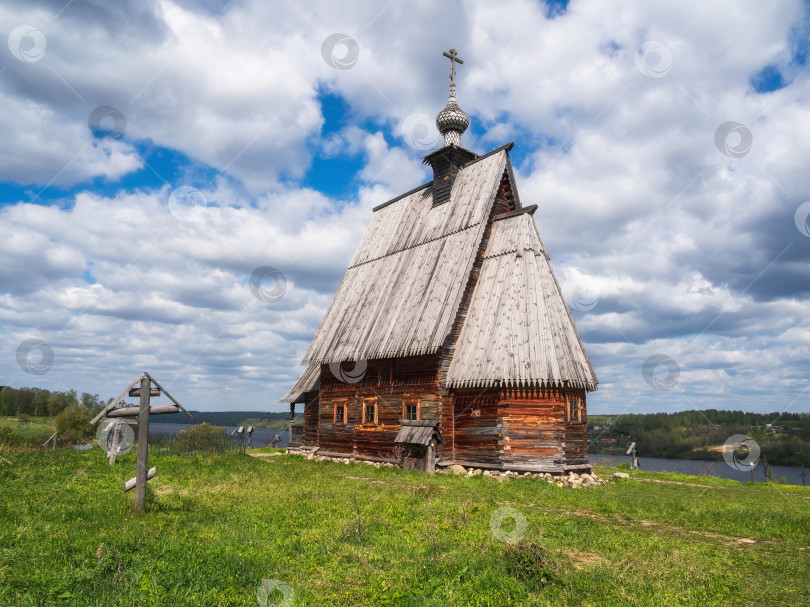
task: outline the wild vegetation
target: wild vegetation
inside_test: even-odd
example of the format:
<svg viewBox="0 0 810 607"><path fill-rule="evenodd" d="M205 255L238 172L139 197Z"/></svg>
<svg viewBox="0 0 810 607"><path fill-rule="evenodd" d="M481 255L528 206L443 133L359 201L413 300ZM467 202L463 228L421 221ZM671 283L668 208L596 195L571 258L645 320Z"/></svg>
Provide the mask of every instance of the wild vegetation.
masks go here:
<svg viewBox="0 0 810 607"><path fill-rule="evenodd" d="M101 450L6 451L0 461L0 605L241 605L274 604L315 605L474 605L797 605L810 603L810 489L641 472L603 487L573 490L523 478L501 483L489 477L428 476L391 468L309 461L299 456L149 455L158 475L148 482L147 513L134 514L131 494L122 493L123 482L134 475L134 450L110 467Z"/></svg>

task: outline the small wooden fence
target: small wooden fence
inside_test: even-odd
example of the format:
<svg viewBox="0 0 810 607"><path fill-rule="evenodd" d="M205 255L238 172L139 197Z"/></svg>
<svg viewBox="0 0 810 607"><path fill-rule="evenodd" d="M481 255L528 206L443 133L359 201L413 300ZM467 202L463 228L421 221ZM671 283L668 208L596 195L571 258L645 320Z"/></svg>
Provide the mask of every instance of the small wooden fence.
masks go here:
<svg viewBox="0 0 810 607"><path fill-rule="evenodd" d="M228 436L223 434L210 436L156 435L150 435L148 442L150 454L164 454L187 455L206 453L245 454L246 440L245 436Z"/></svg>

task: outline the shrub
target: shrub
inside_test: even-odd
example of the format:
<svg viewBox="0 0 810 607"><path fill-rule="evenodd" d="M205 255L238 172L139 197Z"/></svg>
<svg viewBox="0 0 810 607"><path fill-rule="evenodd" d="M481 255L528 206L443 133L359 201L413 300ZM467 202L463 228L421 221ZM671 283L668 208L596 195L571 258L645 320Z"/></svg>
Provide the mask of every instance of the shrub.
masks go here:
<svg viewBox="0 0 810 607"><path fill-rule="evenodd" d="M77 441L92 436L93 432L93 426L89 423L92 418L91 412L85 407L81 405L74 404L67 407L58 414L55 420L56 429L62 439L66 441Z"/></svg>
<svg viewBox="0 0 810 607"><path fill-rule="evenodd" d="M15 434L10 427L4 426L0 428L0 446L5 445L14 445L19 442L18 438Z"/></svg>
<svg viewBox="0 0 810 607"><path fill-rule="evenodd" d="M525 584L534 591L538 591L544 586L555 583L557 577L553 574L550 561L544 549L534 542L511 545L507 545L503 561L508 573Z"/></svg>
<svg viewBox="0 0 810 607"><path fill-rule="evenodd" d="M189 449L197 451L219 451L221 448L221 443L225 428L204 423L184 428L176 434L176 439L180 440L180 448L183 448L183 444L186 443Z"/></svg>

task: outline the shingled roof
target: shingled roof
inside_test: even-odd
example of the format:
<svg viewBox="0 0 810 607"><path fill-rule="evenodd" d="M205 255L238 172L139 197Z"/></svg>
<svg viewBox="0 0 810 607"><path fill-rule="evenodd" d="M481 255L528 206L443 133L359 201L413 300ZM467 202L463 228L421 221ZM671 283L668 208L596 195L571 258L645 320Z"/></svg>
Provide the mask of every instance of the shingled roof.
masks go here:
<svg viewBox="0 0 810 607"><path fill-rule="evenodd" d="M319 385L320 377L320 365L316 364L311 364L299 378L289 392L282 397L279 402L290 403L294 403L303 402L303 397L304 393L317 389Z"/></svg>
<svg viewBox="0 0 810 607"><path fill-rule="evenodd" d="M365 360L436 353L442 346L460 312L462 297L483 241L501 180L507 179L515 195L517 211L494 221L480 273L447 376L446 388L499 385L577 387L595 391L597 380L568 309L531 215L520 208L508 153L511 144L465 164L454 180L449 202L434 206L432 182L376 208L369 226L301 364L310 366L281 402L293 402L314 385L321 364L352 360Z"/></svg>
<svg viewBox="0 0 810 607"><path fill-rule="evenodd" d="M575 326L533 219L528 212L495 221L481 271L448 373L447 387L473 387L499 385L524 386L578 387L591 391L596 390L597 379Z"/></svg>
<svg viewBox="0 0 810 607"><path fill-rule="evenodd" d="M433 185L429 185L376 210L333 301L301 364L323 363L416 355L436 352L442 345L456 316L508 158L504 151L476 160L461 170L455 180L450 199L447 203L434 207L432 197Z"/></svg>

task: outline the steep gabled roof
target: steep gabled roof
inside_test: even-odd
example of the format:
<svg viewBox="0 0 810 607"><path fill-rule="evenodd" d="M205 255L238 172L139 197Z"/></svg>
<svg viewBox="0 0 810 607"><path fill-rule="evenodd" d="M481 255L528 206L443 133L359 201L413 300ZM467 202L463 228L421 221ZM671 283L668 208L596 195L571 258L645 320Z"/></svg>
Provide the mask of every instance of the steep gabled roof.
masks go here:
<svg viewBox="0 0 810 607"><path fill-rule="evenodd" d="M377 208L334 299L301 364L323 363L425 354L439 350L455 319L491 210L500 181L509 163L506 149L477 159L461 169L455 179L449 202L433 207L432 183Z"/></svg>
<svg viewBox="0 0 810 607"><path fill-rule="evenodd" d="M597 379L567 306L532 217L529 213L516 213L494 222L481 270L447 376L447 387L519 386L577 387L591 391L596 389Z"/></svg>
<svg viewBox="0 0 810 607"><path fill-rule="evenodd" d="M320 375L320 365L316 364L312 364L306 369L296 382L289 392L282 397L279 402L292 403L303 402L302 397L304 393L317 389L319 385Z"/></svg>
<svg viewBox="0 0 810 607"><path fill-rule="evenodd" d="M434 206L432 182L374 208L374 215L333 300L301 364L309 366L281 402L300 402L303 393L317 388L321 363L406 356L435 353L442 347L457 318L463 321L445 383L448 388L498 386L597 389L597 379L560 289L530 212L537 207L521 208L508 155L511 144L468 162L455 177L449 202ZM472 296L465 312L461 301L484 237L498 189L505 185L516 210L496 216Z"/></svg>

